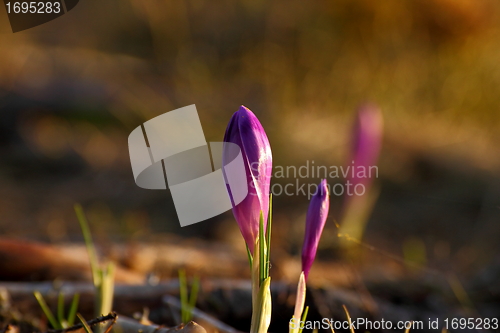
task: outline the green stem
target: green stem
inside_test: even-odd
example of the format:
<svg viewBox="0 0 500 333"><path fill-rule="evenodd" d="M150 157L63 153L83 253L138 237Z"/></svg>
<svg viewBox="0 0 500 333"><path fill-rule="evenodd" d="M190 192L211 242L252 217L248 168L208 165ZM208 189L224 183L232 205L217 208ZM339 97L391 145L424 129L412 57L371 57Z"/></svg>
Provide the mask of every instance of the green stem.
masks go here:
<svg viewBox="0 0 500 333"><path fill-rule="evenodd" d="M62 329L61 325L58 323L52 312L45 301L43 297L39 291L34 291L34 295L47 318L50 323L54 329Z"/></svg>
<svg viewBox="0 0 500 333"><path fill-rule="evenodd" d="M79 300L79 294L75 294L72 301L69 312L67 322L69 327L73 326L77 311Z"/></svg>
<svg viewBox="0 0 500 333"><path fill-rule="evenodd" d="M81 205L77 203L74 207L84 238L85 243L87 248L92 273L93 281L95 287L101 283L99 273L99 262L97 258L96 250L93 242L91 233L89 228L87 219L86 218Z"/></svg>

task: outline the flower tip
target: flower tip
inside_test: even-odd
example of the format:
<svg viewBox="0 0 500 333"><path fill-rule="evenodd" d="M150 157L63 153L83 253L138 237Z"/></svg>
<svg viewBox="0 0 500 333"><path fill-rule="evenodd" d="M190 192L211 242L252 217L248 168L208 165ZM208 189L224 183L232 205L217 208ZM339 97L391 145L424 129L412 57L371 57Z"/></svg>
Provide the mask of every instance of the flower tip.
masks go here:
<svg viewBox="0 0 500 333"><path fill-rule="evenodd" d="M234 113L234 117L238 117L240 119L246 119L246 121L250 120L252 122L258 122L258 120L255 114L247 107L243 105L241 105L238 110Z"/></svg>
<svg viewBox="0 0 500 333"><path fill-rule="evenodd" d="M377 105L370 103L366 103L358 108L357 116L359 124L364 128L370 128L375 131L381 132L383 124L383 119L382 114L380 109Z"/></svg>
<svg viewBox="0 0 500 333"><path fill-rule="evenodd" d="M326 179L322 179L320 185L321 189L328 195L329 194L328 191L328 186L327 181Z"/></svg>
<svg viewBox="0 0 500 333"><path fill-rule="evenodd" d="M237 112L240 112L244 114L247 113L252 113L253 115L253 113L250 109L243 105L242 104Z"/></svg>
<svg viewBox="0 0 500 333"><path fill-rule="evenodd" d="M358 112L361 113L376 113L380 112L380 108L375 103L368 102L361 104L358 108Z"/></svg>
<svg viewBox="0 0 500 333"><path fill-rule="evenodd" d="M329 191L328 184L326 179L322 179L313 197L322 198L329 198ZM320 199L323 200L325 199Z"/></svg>

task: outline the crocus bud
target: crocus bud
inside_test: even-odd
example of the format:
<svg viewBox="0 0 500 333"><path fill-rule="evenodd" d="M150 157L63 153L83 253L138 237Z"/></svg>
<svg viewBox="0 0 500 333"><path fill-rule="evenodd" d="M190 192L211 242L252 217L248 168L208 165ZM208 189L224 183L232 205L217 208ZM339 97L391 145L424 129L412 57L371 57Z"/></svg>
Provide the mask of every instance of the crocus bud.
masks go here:
<svg viewBox="0 0 500 333"><path fill-rule="evenodd" d="M316 192L311 199L306 218L306 225L304 242L302 252L302 270L304 273L306 279L307 279L310 269L314 261L316 254L318 245L329 211L329 194L326 179L323 179L320 184Z"/></svg>
<svg viewBox="0 0 500 333"><path fill-rule="evenodd" d="M362 184L366 189L372 182L372 177L376 176L371 173L370 167L376 166L381 145L383 121L380 111L375 105L363 105L358 111L357 117L353 132L353 144L351 152L351 167L352 172L349 172L349 180L354 187L358 184Z"/></svg>
<svg viewBox="0 0 500 333"><path fill-rule="evenodd" d="M232 208L233 212L246 243L253 255L254 246L259 233L259 226L260 212L262 211L265 227L268 215L269 205L270 184L272 169L272 155L270 145L266 134L261 124L252 111L242 105L239 110L234 113L228 125L224 138L224 142L230 142L239 146L242 153L247 178L248 190L248 194L244 200ZM223 152L223 165L227 158Z"/></svg>
<svg viewBox="0 0 500 333"><path fill-rule="evenodd" d="M365 105L359 108L353 132L353 144L351 148L349 164L350 169L347 180L352 189L350 194L346 195L344 199L341 218L341 225L339 233L344 236L348 236L353 239L361 240L371 209L376 200L376 196L373 191L370 191L374 178L378 177L378 173L377 162L381 146L383 127L383 119L379 108L373 105ZM341 240L342 247L351 247L356 244L348 240L348 237Z"/></svg>

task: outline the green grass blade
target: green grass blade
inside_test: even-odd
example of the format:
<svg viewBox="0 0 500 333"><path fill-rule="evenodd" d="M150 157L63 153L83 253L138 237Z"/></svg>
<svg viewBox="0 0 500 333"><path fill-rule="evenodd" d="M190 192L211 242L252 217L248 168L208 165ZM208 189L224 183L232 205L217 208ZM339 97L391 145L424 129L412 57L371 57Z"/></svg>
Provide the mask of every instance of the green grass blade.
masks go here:
<svg viewBox="0 0 500 333"><path fill-rule="evenodd" d="M179 287L181 306L181 319L184 324L187 324L187 319L189 319L189 315L187 310L188 304L188 299L187 280L185 270L181 269L180 271L179 269Z"/></svg>
<svg viewBox="0 0 500 333"><path fill-rule="evenodd" d="M252 268L253 264L253 258L249 248L247 244L246 245L246 241L245 243L247 252L248 259L250 264L250 269Z"/></svg>
<svg viewBox="0 0 500 333"><path fill-rule="evenodd" d="M99 264L96 252L91 233L89 228L87 219L86 218L81 205L77 203L74 207L76 215L83 233L84 239L87 249L93 278L93 282L96 287L101 283L100 279L99 268Z"/></svg>
<svg viewBox="0 0 500 333"><path fill-rule="evenodd" d="M259 289L260 283L260 271L259 269L260 265L259 260L260 262L260 254L259 256L260 248L258 236L255 241L253 259L251 272L252 288L252 308L254 313L256 313L257 309L256 309Z"/></svg>
<svg viewBox="0 0 500 333"><path fill-rule="evenodd" d="M73 326L77 311L78 307L79 299L79 294L75 294L72 301L68 315L67 322L69 327Z"/></svg>
<svg viewBox="0 0 500 333"><path fill-rule="evenodd" d="M267 278L270 274L270 258L271 238L272 218L272 194L270 195L269 208L268 219L267 223L266 236L266 243L267 247L266 260L266 276Z"/></svg>
<svg viewBox="0 0 500 333"><path fill-rule="evenodd" d="M97 315L106 315L112 312L112 308L114 291L114 274L115 266L112 262L108 264L105 270L101 270L101 279L102 283L101 288L101 296L100 313Z"/></svg>
<svg viewBox="0 0 500 333"><path fill-rule="evenodd" d="M263 214L261 210L260 214L259 225L259 274L260 282L259 286L266 278L266 269L265 271L266 263L266 251L265 253L266 244L264 236L264 227Z"/></svg>
<svg viewBox="0 0 500 333"><path fill-rule="evenodd" d="M77 315L83 326L86 332L87 333L93 333L90 327L83 317L78 313Z"/></svg>
<svg viewBox="0 0 500 333"><path fill-rule="evenodd" d="M57 315L57 319L61 327L66 328L64 316L64 294L61 292L59 292L58 297Z"/></svg>
<svg viewBox="0 0 500 333"><path fill-rule="evenodd" d="M54 316L52 312L45 301L43 297L39 291L34 291L34 295L38 302L42 310L50 323L54 329L62 329L61 325L58 322Z"/></svg>
<svg viewBox="0 0 500 333"><path fill-rule="evenodd" d="M193 309L195 308L199 290L200 288L200 280L198 276L195 276L191 287L191 291L189 297L189 314L188 323L193 317Z"/></svg>
<svg viewBox="0 0 500 333"><path fill-rule="evenodd" d="M301 322L304 323L305 323L307 316L309 308L307 305L302 315ZM303 333L302 332L304 328L299 328L299 333Z"/></svg>

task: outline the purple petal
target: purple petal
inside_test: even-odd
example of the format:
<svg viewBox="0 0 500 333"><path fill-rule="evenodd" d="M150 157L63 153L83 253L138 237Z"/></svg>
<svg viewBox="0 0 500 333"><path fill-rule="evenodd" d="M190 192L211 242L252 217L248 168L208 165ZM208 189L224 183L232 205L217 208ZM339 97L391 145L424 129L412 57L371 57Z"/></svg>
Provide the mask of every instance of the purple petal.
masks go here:
<svg viewBox="0 0 500 333"><path fill-rule="evenodd" d="M245 165L249 193L243 201L233 208L233 213L238 223L241 232L252 254L256 238L258 235L260 212L262 211L264 217L264 221L267 221L269 206L269 200L270 182L272 170L272 155L270 145L266 134L262 126L257 118L248 108L241 106L239 110L233 114L225 133L224 141L233 143L238 145L241 149Z"/></svg>
<svg viewBox="0 0 500 333"><path fill-rule="evenodd" d="M323 179L315 195L311 199L306 219L306 226L304 242L302 252L302 269L307 279L310 270L315 258L319 242L329 211L329 194L326 179Z"/></svg>
<svg viewBox="0 0 500 333"><path fill-rule="evenodd" d="M359 109L353 133L354 137L350 163L355 172L349 172L349 180L353 185L360 184L369 186L372 180L369 176L370 167L375 166L377 162L381 145L383 121L380 111L375 105L365 105ZM366 177L363 177L363 173L357 173L361 170L365 170Z"/></svg>

